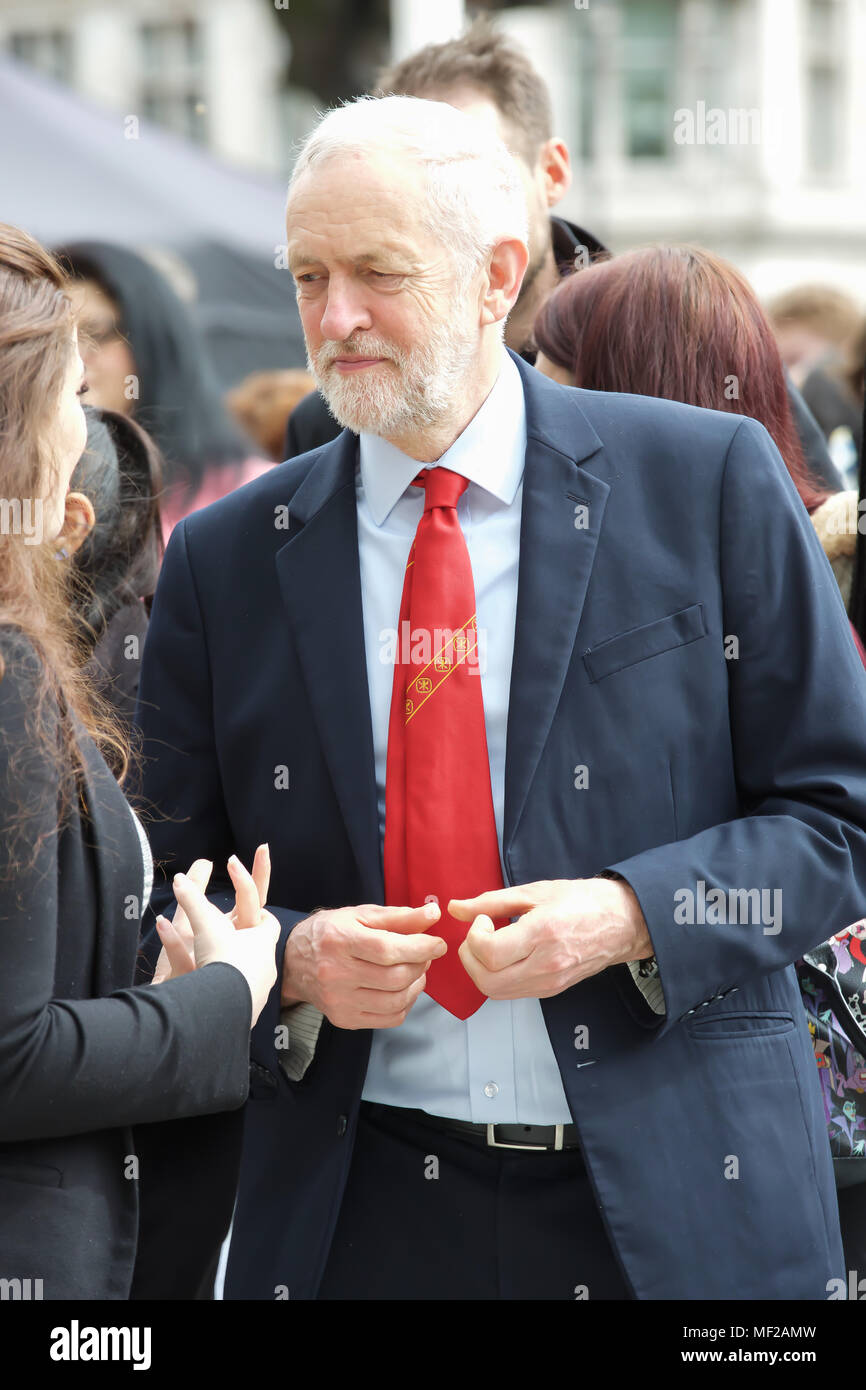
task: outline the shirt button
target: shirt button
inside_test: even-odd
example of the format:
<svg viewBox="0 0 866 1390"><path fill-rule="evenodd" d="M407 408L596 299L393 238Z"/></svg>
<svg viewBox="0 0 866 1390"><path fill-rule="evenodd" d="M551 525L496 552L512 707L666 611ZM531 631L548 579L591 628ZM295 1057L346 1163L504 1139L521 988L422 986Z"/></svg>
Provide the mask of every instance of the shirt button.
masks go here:
<svg viewBox="0 0 866 1390"><path fill-rule="evenodd" d="M338 1117L337 1130L338 1137L342 1137L346 1133L347 1127L347 1115L341 1115Z"/></svg>
<svg viewBox="0 0 866 1390"><path fill-rule="evenodd" d="M496 1083L491 1081L484 1086L484 1093L489 1099L494 1097L499 1093L499 1088Z"/></svg>

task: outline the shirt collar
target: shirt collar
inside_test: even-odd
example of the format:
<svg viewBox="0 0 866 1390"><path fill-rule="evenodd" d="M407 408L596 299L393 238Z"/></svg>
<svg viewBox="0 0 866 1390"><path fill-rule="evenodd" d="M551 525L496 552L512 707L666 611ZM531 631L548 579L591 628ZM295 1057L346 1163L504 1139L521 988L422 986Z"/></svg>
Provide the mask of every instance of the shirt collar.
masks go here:
<svg viewBox="0 0 866 1390"><path fill-rule="evenodd" d="M422 465L379 436L361 431L359 444L361 481L370 512L377 526L381 525L423 467L446 467L462 475L508 505L513 503L523 475L526 447L526 415L522 381L517 367L503 346L500 370L493 387L474 417L446 452L433 465Z"/></svg>

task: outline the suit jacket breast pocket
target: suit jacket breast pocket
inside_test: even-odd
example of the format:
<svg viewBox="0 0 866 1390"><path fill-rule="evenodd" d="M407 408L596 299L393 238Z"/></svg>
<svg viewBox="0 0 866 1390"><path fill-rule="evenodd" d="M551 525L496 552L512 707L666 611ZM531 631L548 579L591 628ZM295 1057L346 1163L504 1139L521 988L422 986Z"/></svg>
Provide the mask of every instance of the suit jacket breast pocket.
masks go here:
<svg viewBox="0 0 866 1390"><path fill-rule="evenodd" d="M698 603L600 642L584 653L583 660L591 682L595 683L623 669L700 639L708 633L703 604Z"/></svg>

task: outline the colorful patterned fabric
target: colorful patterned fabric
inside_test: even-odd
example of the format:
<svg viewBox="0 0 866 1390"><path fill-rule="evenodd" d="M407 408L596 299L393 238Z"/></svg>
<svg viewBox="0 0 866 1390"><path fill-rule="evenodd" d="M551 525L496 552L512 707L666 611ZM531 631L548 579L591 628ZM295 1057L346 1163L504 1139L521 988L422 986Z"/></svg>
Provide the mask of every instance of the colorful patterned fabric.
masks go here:
<svg viewBox="0 0 866 1390"><path fill-rule="evenodd" d="M863 1180L866 1180L866 918L841 932L797 962L797 969L817 1064L833 1157L838 1159L863 1158Z"/></svg>

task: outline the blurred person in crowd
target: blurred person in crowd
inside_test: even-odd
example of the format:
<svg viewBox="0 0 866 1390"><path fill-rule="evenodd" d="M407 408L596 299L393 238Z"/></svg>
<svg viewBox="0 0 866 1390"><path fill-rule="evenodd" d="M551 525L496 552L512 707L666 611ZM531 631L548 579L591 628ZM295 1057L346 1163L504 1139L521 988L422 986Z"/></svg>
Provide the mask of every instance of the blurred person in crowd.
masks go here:
<svg viewBox="0 0 866 1390"><path fill-rule="evenodd" d="M782 359L796 385L802 388L813 369L829 361L836 361L861 328L862 315L853 299L838 289L820 285L801 285L773 297L767 305L767 315L774 330Z"/></svg>
<svg viewBox="0 0 866 1390"><path fill-rule="evenodd" d="M166 548L143 664L139 698L156 855L164 865L268 835L281 976L253 1036L251 1090L225 1289L228 1298L357 1299L822 1298L844 1268L829 1146L793 961L825 931L828 901L844 926L866 893L866 682L827 563L771 436L754 420L664 400L569 389L537 373L502 341L529 259L526 199L516 163L491 129L446 104L401 96L358 100L327 114L299 152L287 201L287 252L314 374L344 428L340 436L180 523ZM168 884L155 884L155 907L170 908Z"/></svg>
<svg viewBox="0 0 866 1390"><path fill-rule="evenodd" d="M482 16L460 38L422 48L380 75L375 95L390 93L439 100L471 113L499 135L517 162L529 208L529 266L505 331L505 343L531 363L536 352L531 330L537 309L561 277L605 250L597 236L549 210L561 201L571 185L570 155L565 141L556 134L548 85L523 50ZM337 437L342 426L329 411L320 392L295 407L287 428L284 458L290 458Z"/></svg>
<svg viewBox="0 0 866 1390"><path fill-rule="evenodd" d="M852 621L862 640L866 643L866 399L864 399L861 427L861 450L859 463L858 496L856 514L849 517L849 530L855 534L855 546L852 570L852 583L849 610ZM864 376L866 376L866 361L864 361Z"/></svg>
<svg viewBox="0 0 866 1390"><path fill-rule="evenodd" d="M654 396L755 418L763 424L774 440L832 564L847 606L850 595L850 571L853 537L846 537L846 517L857 494L831 490L810 475L795 424L780 354L768 320L747 280L733 265L703 248L670 245L638 248L588 268L564 281L542 308L534 326L539 346L537 368L553 379L583 388Z"/></svg>
<svg viewBox="0 0 866 1390"><path fill-rule="evenodd" d="M284 448L288 419L299 402L315 390L315 381L309 373L300 368L253 372L226 394L225 401L230 412L244 432L252 439L263 456L276 462L285 459Z"/></svg>
<svg viewBox="0 0 866 1390"><path fill-rule="evenodd" d="M249 1036L274 978L274 921L262 908L267 885L267 850L258 855L251 874L233 867L236 889L223 912L202 897L209 864L198 864L175 882L180 922L160 926L166 937L153 984L132 987L141 913L149 897L152 865L144 830L102 755L109 752L125 774L126 750L120 729L81 674L63 564L58 564L72 475L87 442L81 397L87 388L65 276L50 254L22 230L3 224L0 228L0 465L6 494L0 544L0 1060L0 1277L5 1281L37 1280L41 1299L127 1299L149 1211L178 1202L177 1223L194 1243L179 1248L163 1282L170 1288L181 1270L193 1289L225 1227L188 1192L154 1191L150 1171L133 1172L143 1145L157 1154L182 1117L206 1117L243 1106L249 1083ZM70 538L81 526L78 514L68 517Z"/></svg>
<svg viewBox="0 0 866 1390"><path fill-rule="evenodd" d="M831 455L848 483L855 483L860 440L860 395L856 380L862 361L861 344L864 332L864 315L853 298L830 286L804 285L789 290L769 301L768 312L785 365L829 443Z"/></svg>
<svg viewBox="0 0 866 1390"><path fill-rule="evenodd" d="M165 459L164 492L159 500L165 540L179 519L266 471L270 463L255 456L252 446L227 412L203 341L187 309L164 275L140 255L119 245L94 241L68 244L55 252L73 276L71 292L80 325L81 351L89 375L92 404L134 417L151 436Z"/></svg>
<svg viewBox="0 0 866 1390"><path fill-rule="evenodd" d="M162 487L162 463L155 445L132 417L86 405L87 445L72 475L62 535L61 557L70 559L69 574L73 612L78 621L82 647L88 654L87 674L103 698L111 704L130 734L137 693L141 652L163 552L158 500Z"/></svg>

